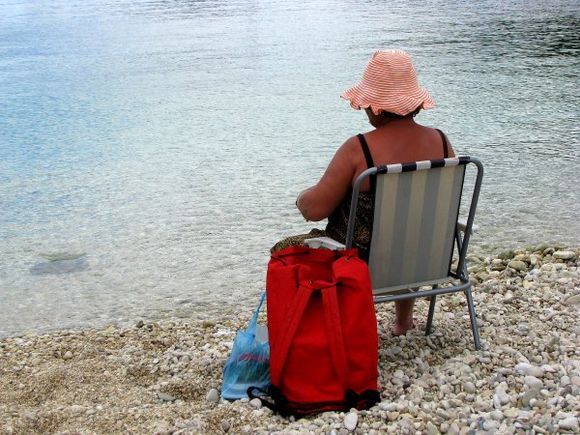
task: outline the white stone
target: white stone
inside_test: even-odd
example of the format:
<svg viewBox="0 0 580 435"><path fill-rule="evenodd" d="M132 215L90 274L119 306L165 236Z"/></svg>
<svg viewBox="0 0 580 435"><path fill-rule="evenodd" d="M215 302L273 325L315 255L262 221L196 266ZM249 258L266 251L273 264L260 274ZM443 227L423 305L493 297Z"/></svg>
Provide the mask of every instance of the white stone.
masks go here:
<svg viewBox="0 0 580 435"><path fill-rule="evenodd" d="M379 404L379 408L384 411L388 411L389 412L394 411L397 409L397 405L398 404L391 402L384 401Z"/></svg>
<svg viewBox="0 0 580 435"><path fill-rule="evenodd" d="M573 416L562 419L558 423L558 425L560 429L568 430L573 431L578 431L579 429L579 425L578 418L577 418Z"/></svg>
<svg viewBox="0 0 580 435"><path fill-rule="evenodd" d="M260 409L262 407L262 403L260 399L259 398L255 398L249 401L250 406L251 406L256 409Z"/></svg>
<svg viewBox="0 0 580 435"><path fill-rule="evenodd" d="M515 366L516 373L517 372L524 375L534 376L538 378L543 376L544 374L544 370L540 367L534 366L530 364L526 363L520 363Z"/></svg>
<svg viewBox="0 0 580 435"><path fill-rule="evenodd" d="M538 390L542 388L543 384L541 380L533 376L526 375L524 379L524 383L528 388L532 389L536 389Z"/></svg>
<svg viewBox="0 0 580 435"><path fill-rule="evenodd" d="M560 384L563 388L571 383L570 377L566 375L565 375L560 378Z"/></svg>
<svg viewBox="0 0 580 435"><path fill-rule="evenodd" d="M471 382L466 382L463 387L465 392L470 394L474 394L476 392L476 388L474 384Z"/></svg>
<svg viewBox="0 0 580 435"><path fill-rule="evenodd" d="M217 403L219 400L219 392L215 389L213 388L209 390L206 396L206 400L210 402Z"/></svg>
<svg viewBox="0 0 580 435"><path fill-rule="evenodd" d="M354 431L357 425L358 421L358 416L355 412L350 412L345 416L344 421L344 427L349 431Z"/></svg>
<svg viewBox="0 0 580 435"><path fill-rule="evenodd" d="M397 370L393 373L393 377L398 379L402 379L404 376L404 374L402 370Z"/></svg>
<svg viewBox="0 0 580 435"><path fill-rule="evenodd" d="M160 391L157 395L160 400L166 402L172 402L176 400L177 399L173 396L169 394L161 392Z"/></svg>
<svg viewBox="0 0 580 435"><path fill-rule="evenodd" d="M576 255L573 251L565 250L561 250L563 251L557 251L552 254L554 258L564 260L569 260L573 259Z"/></svg>
<svg viewBox="0 0 580 435"><path fill-rule="evenodd" d="M545 371L543 372L556 373L557 371L557 369L550 365L546 364L545 364L540 367Z"/></svg>
<svg viewBox="0 0 580 435"><path fill-rule="evenodd" d="M565 299L565 300L563 303L570 306L571 305L573 305L580 304L580 294L576 294Z"/></svg>
<svg viewBox="0 0 580 435"><path fill-rule="evenodd" d="M456 424L458 423L452 422L447 432L448 435L458 435L460 434L460 430L458 425Z"/></svg>
<svg viewBox="0 0 580 435"><path fill-rule="evenodd" d="M71 351L68 351L63 355L63 359L68 360L72 359L73 357L73 355Z"/></svg>
<svg viewBox="0 0 580 435"><path fill-rule="evenodd" d="M510 402L510 398L508 394L506 393L505 388L506 388L505 383L501 383L496 389L493 398L493 403L495 408L498 409L502 407L504 405Z"/></svg>
<svg viewBox="0 0 580 435"><path fill-rule="evenodd" d="M500 421L503 419L503 414L502 412L498 410L495 410L490 413L490 416L493 420Z"/></svg>
<svg viewBox="0 0 580 435"><path fill-rule="evenodd" d="M436 426L433 423L429 422L426 425L425 429L425 433L428 435L437 435L440 433Z"/></svg>
<svg viewBox="0 0 580 435"><path fill-rule="evenodd" d="M386 351L387 354L391 356L394 356L401 353L402 352L402 348L399 346L391 346L393 347L389 347Z"/></svg>
<svg viewBox="0 0 580 435"><path fill-rule="evenodd" d="M518 416L518 410L515 408L509 408L503 411L504 416L505 416L509 418L514 418Z"/></svg>
<svg viewBox="0 0 580 435"><path fill-rule="evenodd" d="M487 431L495 431L499 425L500 424L496 421L490 420L486 420L483 424L483 428Z"/></svg>

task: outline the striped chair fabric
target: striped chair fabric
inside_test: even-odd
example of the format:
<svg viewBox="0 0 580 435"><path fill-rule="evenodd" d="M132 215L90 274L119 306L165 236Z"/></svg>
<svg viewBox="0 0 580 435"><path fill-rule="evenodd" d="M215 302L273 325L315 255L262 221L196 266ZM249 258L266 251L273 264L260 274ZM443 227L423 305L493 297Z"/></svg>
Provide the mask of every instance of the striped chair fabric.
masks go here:
<svg viewBox="0 0 580 435"><path fill-rule="evenodd" d="M375 199L374 222L370 250L369 266L375 295L388 293L404 288L409 288L440 283L449 280L455 233L465 172L465 163L469 163L469 158L455 158L381 166L377 168L377 183Z"/></svg>
<svg viewBox="0 0 580 435"><path fill-rule="evenodd" d="M347 249L352 246L357 203L361 184L368 176L377 175L372 236L370 248L369 266L375 299L377 303L425 297L430 297L430 306L425 330L428 335L431 331L437 296L462 291L466 296L475 348L481 348L474 304L465 260L483 175L483 166L479 160L468 157L457 157L445 159L386 165L365 170L354 182L346 242ZM464 226L457 224L466 167L471 162L477 167L477 174L471 198L467 222ZM450 270L455 244L459 257L456 271ZM432 289L400 293L404 289L412 289L430 285ZM440 287L446 281L450 286Z"/></svg>

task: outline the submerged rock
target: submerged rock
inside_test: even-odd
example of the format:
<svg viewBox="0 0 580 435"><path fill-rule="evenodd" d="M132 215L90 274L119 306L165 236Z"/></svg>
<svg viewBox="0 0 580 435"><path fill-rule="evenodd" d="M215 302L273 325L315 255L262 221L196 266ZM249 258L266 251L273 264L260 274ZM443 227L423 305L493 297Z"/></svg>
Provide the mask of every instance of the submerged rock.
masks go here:
<svg viewBox="0 0 580 435"><path fill-rule="evenodd" d="M30 273L34 275L53 274L62 274L83 271L89 269L90 267L85 254L61 254L41 254L43 257L48 259L48 261L44 261L38 262L30 268Z"/></svg>
<svg viewBox="0 0 580 435"><path fill-rule="evenodd" d="M557 251L552 254L554 258L564 260L570 260L574 259L576 255L573 251L563 250L565 251Z"/></svg>

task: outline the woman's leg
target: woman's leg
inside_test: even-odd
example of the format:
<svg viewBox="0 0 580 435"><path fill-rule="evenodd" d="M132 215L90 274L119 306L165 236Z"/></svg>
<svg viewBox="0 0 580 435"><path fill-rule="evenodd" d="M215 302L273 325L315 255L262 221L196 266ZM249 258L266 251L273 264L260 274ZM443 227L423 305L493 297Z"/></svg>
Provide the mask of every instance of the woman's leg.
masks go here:
<svg viewBox="0 0 580 435"><path fill-rule="evenodd" d="M396 336L403 335L410 329L414 327L413 320L413 311L415 299L408 299L410 300L395 301L395 321L392 327L392 334Z"/></svg>

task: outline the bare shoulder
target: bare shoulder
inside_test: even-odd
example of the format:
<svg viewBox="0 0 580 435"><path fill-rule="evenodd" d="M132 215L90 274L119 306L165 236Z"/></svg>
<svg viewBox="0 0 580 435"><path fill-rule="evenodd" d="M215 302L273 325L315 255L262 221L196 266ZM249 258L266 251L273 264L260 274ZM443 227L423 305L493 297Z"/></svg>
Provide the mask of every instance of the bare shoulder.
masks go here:
<svg viewBox="0 0 580 435"><path fill-rule="evenodd" d="M453 157L456 155L455 154L451 145L451 142L446 134L441 129L435 128L429 128L434 139L432 140L437 140L442 141L446 144L447 152L449 157Z"/></svg>
<svg viewBox="0 0 580 435"><path fill-rule="evenodd" d="M356 152L360 147L360 142L358 138L358 136L353 136L349 138L341 145L342 146L338 149L344 152L351 154Z"/></svg>

